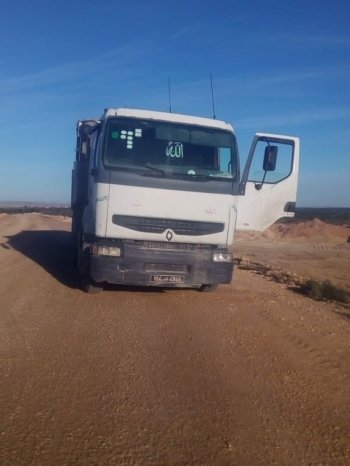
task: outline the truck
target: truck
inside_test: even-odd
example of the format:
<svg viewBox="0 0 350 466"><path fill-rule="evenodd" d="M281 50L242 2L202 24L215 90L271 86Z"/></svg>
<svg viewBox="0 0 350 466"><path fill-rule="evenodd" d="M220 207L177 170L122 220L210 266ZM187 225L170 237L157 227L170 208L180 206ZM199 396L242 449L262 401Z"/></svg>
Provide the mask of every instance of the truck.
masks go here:
<svg viewBox="0 0 350 466"><path fill-rule="evenodd" d="M232 125L218 119L147 110L124 108L107 108L99 119L78 120L76 153L72 176L71 206L72 210L72 236L76 263L83 289L87 292L97 292L107 284L115 285L195 288L201 291L210 291L220 284L231 283L234 266L233 249L235 231L244 230L263 231L282 217L292 217L295 211L299 163L299 138L265 133L255 133L245 166L241 172L236 135Z"/></svg>

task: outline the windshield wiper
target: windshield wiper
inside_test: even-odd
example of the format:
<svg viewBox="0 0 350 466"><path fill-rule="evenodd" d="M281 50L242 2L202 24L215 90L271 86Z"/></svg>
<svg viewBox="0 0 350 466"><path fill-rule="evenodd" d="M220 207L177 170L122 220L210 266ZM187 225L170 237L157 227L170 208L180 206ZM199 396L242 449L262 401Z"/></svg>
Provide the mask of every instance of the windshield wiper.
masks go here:
<svg viewBox="0 0 350 466"><path fill-rule="evenodd" d="M180 173L172 173L172 176L177 177L184 179L193 179L194 181L205 180L207 181L212 178L208 175L198 174Z"/></svg>
<svg viewBox="0 0 350 466"><path fill-rule="evenodd" d="M190 173L174 173L171 175L185 179L193 179L193 181L202 181L223 180L228 180L232 181L232 177L223 176L217 175L204 174Z"/></svg>
<svg viewBox="0 0 350 466"><path fill-rule="evenodd" d="M165 174L164 170L161 169L153 166L147 163L146 163L131 161L127 159L120 159L116 162L119 162L126 163L132 167L133 166L145 168L161 174L163 176L165 176ZM143 175L146 176L146 174Z"/></svg>
<svg viewBox="0 0 350 466"><path fill-rule="evenodd" d="M165 175L165 171L159 168L152 166L154 165L150 165L147 163L143 164L141 164L143 163L137 164L143 167L145 167L149 169L159 173L163 175L164 178Z"/></svg>

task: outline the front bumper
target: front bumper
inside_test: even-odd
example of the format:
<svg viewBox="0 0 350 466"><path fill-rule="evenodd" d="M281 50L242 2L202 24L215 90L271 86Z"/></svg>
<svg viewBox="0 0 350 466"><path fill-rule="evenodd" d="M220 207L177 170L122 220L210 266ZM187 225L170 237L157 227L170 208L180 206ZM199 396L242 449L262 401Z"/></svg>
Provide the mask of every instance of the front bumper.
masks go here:
<svg viewBox="0 0 350 466"><path fill-rule="evenodd" d="M146 286L187 287L205 284L226 284L231 282L233 270L233 262L212 262L213 252L219 249L210 246L186 244L164 243L153 243L138 241L124 241L121 246L123 252L122 257L115 257L91 255L89 263L89 275L97 283L123 284L130 285ZM175 282L157 282L158 277L168 277Z"/></svg>

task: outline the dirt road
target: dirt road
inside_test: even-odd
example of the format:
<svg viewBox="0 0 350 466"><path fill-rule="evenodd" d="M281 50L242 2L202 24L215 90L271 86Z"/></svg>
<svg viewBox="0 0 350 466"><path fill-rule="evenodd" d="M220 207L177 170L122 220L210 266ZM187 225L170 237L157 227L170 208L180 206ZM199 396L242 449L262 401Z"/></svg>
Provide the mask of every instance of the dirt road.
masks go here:
<svg viewBox="0 0 350 466"><path fill-rule="evenodd" d="M79 290L69 254L69 221L35 214L5 216L0 217L0 464L5 465L255 465L350 464L350 322L347 311L336 305L312 301L279 285L245 271L237 271L232 285L222 287L210 294L187 290L161 292L129 289L109 290L97 295L86 295Z"/></svg>

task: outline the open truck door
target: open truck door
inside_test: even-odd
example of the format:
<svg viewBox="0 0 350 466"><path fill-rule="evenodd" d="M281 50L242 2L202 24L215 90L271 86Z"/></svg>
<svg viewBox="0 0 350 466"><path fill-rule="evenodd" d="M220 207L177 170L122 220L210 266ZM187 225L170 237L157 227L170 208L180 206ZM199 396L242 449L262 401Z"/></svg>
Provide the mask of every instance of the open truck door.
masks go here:
<svg viewBox="0 0 350 466"><path fill-rule="evenodd" d="M248 230L263 231L279 219L283 217L294 217L298 179L299 163L299 138L261 133L257 133L254 138L242 177L238 199L238 211L236 227L238 231Z"/></svg>

